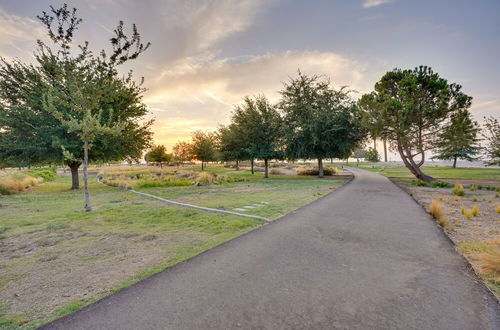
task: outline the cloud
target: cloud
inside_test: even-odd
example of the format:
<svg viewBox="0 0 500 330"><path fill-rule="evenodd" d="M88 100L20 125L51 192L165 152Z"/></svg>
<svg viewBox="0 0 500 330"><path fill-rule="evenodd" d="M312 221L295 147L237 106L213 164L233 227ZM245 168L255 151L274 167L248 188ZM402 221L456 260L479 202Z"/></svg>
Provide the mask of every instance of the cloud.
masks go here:
<svg viewBox="0 0 500 330"><path fill-rule="evenodd" d="M367 0L362 4L363 8L368 8L375 7L395 1L393 0Z"/></svg>
<svg viewBox="0 0 500 330"><path fill-rule="evenodd" d="M179 139L184 139L188 137L190 132L201 127L210 127L215 128L219 123L224 124L228 122L233 105L241 102L242 96L264 94L275 102L279 97L279 91L282 87L282 82L287 82L290 76L295 77L299 68L304 74L323 74L331 78L333 85L338 88L345 85L361 91L368 91L371 87L364 78L365 66L344 56L331 52L307 51L286 51L253 56L245 56L216 59L202 59L202 63L198 63L193 59L189 59L163 72L162 77L149 83L150 89L145 98L145 102L149 105L160 122L169 122L171 126L158 130L154 138L162 143L170 144L176 134ZM180 130L174 127L183 127Z"/></svg>
<svg viewBox="0 0 500 330"><path fill-rule="evenodd" d="M44 37L44 29L38 22L30 18L20 16L8 13L0 7L0 56L11 58L18 57L22 59L32 58L32 50L35 45L35 39L40 39Z"/></svg>

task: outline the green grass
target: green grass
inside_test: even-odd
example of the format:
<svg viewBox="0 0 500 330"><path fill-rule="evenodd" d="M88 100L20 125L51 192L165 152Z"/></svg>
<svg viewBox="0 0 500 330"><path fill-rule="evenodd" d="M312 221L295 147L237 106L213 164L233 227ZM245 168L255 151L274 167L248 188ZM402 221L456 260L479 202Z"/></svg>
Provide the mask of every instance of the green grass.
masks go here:
<svg viewBox="0 0 500 330"><path fill-rule="evenodd" d="M31 189L26 193L2 197L0 211L0 323L0 329L15 328L33 328L71 312L107 295L122 289L140 280L262 225L262 221L236 216L224 215L172 206L119 189L98 184L93 176L89 179L93 212L83 212L83 191L70 191L70 178L64 177ZM271 203L245 212L274 219L316 199L342 184L340 180L277 176L264 180L261 173L252 174L248 171L237 171L220 167L209 167L208 171L229 175L240 181L208 186L150 187L139 190L168 198L204 206L228 209L267 201ZM81 295L88 289L89 295Z"/></svg>
<svg viewBox="0 0 500 330"><path fill-rule="evenodd" d="M473 179L496 180L500 180L500 169L488 168L462 168L440 167L421 167L424 173L438 179ZM368 171L377 172L389 177L402 178L414 178L414 177L407 168L385 168L383 171L378 167L373 168L369 167L360 167Z"/></svg>

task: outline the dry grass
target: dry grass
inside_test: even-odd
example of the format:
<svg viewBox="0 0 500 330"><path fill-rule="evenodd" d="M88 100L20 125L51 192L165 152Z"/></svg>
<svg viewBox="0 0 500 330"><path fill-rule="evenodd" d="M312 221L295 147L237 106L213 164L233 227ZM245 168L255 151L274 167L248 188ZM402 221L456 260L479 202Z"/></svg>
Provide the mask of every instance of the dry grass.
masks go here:
<svg viewBox="0 0 500 330"><path fill-rule="evenodd" d="M496 277L500 280L500 249L496 249L491 252L478 254L476 257L476 259L479 265L479 270L482 272L490 272L494 273Z"/></svg>
<svg viewBox="0 0 500 330"><path fill-rule="evenodd" d="M472 208L472 212L473 216L477 216L479 215L479 211L480 207L478 204L475 204Z"/></svg>
<svg viewBox="0 0 500 330"><path fill-rule="evenodd" d="M197 175L196 184L199 185L209 185L213 182L214 178L215 177L211 174L206 172L202 172Z"/></svg>
<svg viewBox="0 0 500 330"><path fill-rule="evenodd" d="M471 259L471 263L481 276L485 278L489 282L498 285L493 287L495 290L500 282L500 237L486 242L476 241L464 241L459 244L459 250L464 254Z"/></svg>
<svg viewBox="0 0 500 330"><path fill-rule="evenodd" d="M35 186L44 181L40 178L35 178L30 176L22 177L13 176L11 177L5 176L0 179L0 194L14 194L25 191L31 187Z"/></svg>
<svg viewBox="0 0 500 330"><path fill-rule="evenodd" d="M493 205L495 209L496 214L497 213L500 213L500 204L496 204L494 205Z"/></svg>
<svg viewBox="0 0 500 330"><path fill-rule="evenodd" d="M438 222L438 223L441 227L445 227L446 226L448 222L448 218L446 217L446 213L445 208L443 203L434 199L433 199L430 204L429 208L429 212L433 218L435 218Z"/></svg>
<svg viewBox="0 0 500 330"><path fill-rule="evenodd" d="M464 196L465 194L465 190L462 184L458 181L457 182L456 181L452 190L452 193L457 196Z"/></svg>
<svg viewBox="0 0 500 330"><path fill-rule="evenodd" d="M473 216L473 210L471 209L465 209L464 212L464 216L469 220L471 220Z"/></svg>

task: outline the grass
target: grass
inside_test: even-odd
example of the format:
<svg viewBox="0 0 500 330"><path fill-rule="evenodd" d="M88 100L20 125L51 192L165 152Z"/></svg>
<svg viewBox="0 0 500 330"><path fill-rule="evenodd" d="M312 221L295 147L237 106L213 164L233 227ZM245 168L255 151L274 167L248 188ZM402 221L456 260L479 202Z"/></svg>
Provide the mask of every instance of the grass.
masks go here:
<svg viewBox="0 0 500 330"><path fill-rule="evenodd" d="M464 196L465 192L463 185L459 182L457 180L457 183L456 181L452 190L452 193L456 196Z"/></svg>
<svg viewBox="0 0 500 330"><path fill-rule="evenodd" d="M438 223L441 227L445 227L448 222L448 220L446 216L446 211L443 203L434 199L430 202L429 208L429 212L432 217L436 219Z"/></svg>
<svg viewBox="0 0 500 330"><path fill-rule="evenodd" d="M497 180L500 176L500 169L496 168L462 168L440 167L431 167L421 167L424 173L438 179L474 179ZM410 178L414 179L414 177L406 167L395 168L385 167L381 172L381 168L377 167L372 168L370 167L364 167L362 168L369 171L378 172L388 177L403 178Z"/></svg>
<svg viewBox="0 0 500 330"><path fill-rule="evenodd" d="M217 214L167 205L155 200L144 198L123 190L98 184L94 177L90 177L90 190L94 211L89 213L83 212L83 192L69 190L71 178L64 177L32 189L26 193L1 197L0 218L0 307L0 328L33 328L78 309L113 292L120 290L140 280L262 225L262 221L241 217ZM197 205L228 209L236 207L258 205L244 212L271 218L276 218L321 196L342 184L344 180L305 177L275 176L265 180L260 172L253 175L247 171L238 171L209 166L208 172L226 176L232 180L205 186L185 186L141 187L136 189L180 201L188 201Z"/></svg>
<svg viewBox="0 0 500 330"><path fill-rule="evenodd" d="M500 297L500 240L493 240L488 242L480 241L463 241L458 246L459 251L469 258L479 273L485 280L487 285Z"/></svg>

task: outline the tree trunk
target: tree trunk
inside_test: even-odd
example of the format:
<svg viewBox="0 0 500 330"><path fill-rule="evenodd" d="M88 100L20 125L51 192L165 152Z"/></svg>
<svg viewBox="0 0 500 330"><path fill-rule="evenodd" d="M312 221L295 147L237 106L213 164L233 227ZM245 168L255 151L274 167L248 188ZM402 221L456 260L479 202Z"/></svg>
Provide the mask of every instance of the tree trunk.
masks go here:
<svg viewBox="0 0 500 330"><path fill-rule="evenodd" d="M346 165L349 165L348 160L348 158L346 158Z"/></svg>
<svg viewBox="0 0 500 330"><path fill-rule="evenodd" d="M318 165L319 173L318 177L321 178L325 177L324 176L323 162L322 158L318 158Z"/></svg>
<svg viewBox="0 0 500 330"><path fill-rule="evenodd" d="M71 168L70 169L72 178L72 183L71 190L78 190L79 188L79 175L78 170L81 163L77 162L72 162L67 165Z"/></svg>
<svg viewBox="0 0 500 330"><path fill-rule="evenodd" d="M376 146L376 139L377 138L373 137L373 141L374 145L373 147L376 151L377 144Z"/></svg>
<svg viewBox="0 0 500 330"><path fill-rule="evenodd" d="M84 155L83 164L84 184L84 189L85 205L84 212L88 212L92 210L90 202L90 200L88 188L88 141L84 141Z"/></svg>
<svg viewBox="0 0 500 330"><path fill-rule="evenodd" d="M254 159L251 159L251 173L253 176L254 172Z"/></svg>
<svg viewBox="0 0 500 330"><path fill-rule="evenodd" d="M204 171L204 163L205 162L201 161L201 170Z"/></svg>
<svg viewBox="0 0 500 330"><path fill-rule="evenodd" d="M387 153L387 143L386 139L383 139L384 156L384 162L388 162Z"/></svg>
<svg viewBox="0 0 500 330"><path fill-rule="evenodd" d="M359 159L357 159L357 167L359 167Z"/></svg>
<svg viewBox="0 0 500 330"><path fill-rule="evenodd" d="M239 171L240 170L239 165L239 160L236 160L236 171Z"/></svg>
<svg viewBox="0 0 500 330"><path fill-rule="evenodd" d="M398 151L405 165L416 178L425 182L431 182L436 180L432 177L427 175L421 171L419 166L417 166L411 157L411 156L406 155L402 147L398 141Z"/></svg>
<svg viewBox="0 0 500 330"><path fill-rule="evenodd" d="M457 161L457 157L455 155L453 165L453 166L451 167L456 168Z"/></svg>
<svg viewBox="0 0 500 330"><path fill-rule="evenodd" d="M265 178L269 178L268 163L268 159L264 159L265 168L264 177Z"/></svg>

